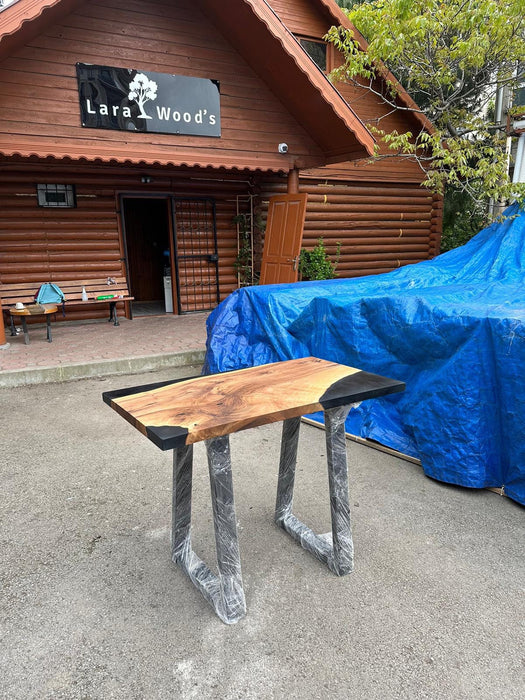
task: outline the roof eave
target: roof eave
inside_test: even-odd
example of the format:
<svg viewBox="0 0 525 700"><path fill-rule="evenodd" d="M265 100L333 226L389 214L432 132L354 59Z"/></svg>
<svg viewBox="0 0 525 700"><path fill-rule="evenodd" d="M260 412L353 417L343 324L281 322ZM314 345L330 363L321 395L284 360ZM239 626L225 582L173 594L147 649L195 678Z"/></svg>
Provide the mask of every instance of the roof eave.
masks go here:
<svg viewBox="0 0 525 700"><path fill-rule="evenodd" d="M247 160L244 155L232 154L227 156L211 149L186 147L158 146L156 150L145 152L134 149L129 149L125 147L119 148L114 144L105 150L86 146L80 142L74 146L67 144L62 147L52 140L40 138L20 140L14 145L12 139L4 140L0 137L0 155L8 159L13 158L34 159L91 163L124 164L140 166L207 168L282 174L287 173L293 165L293 161L286 158L282 159L275 155L268 153L252 155ZM319 158L303 158L300 163L301 168L314 168L324 164L325 160L320 163Z"/></svg>
<svg viewBox="0 0 525 700"><path fill-rule="evenodd" d="M86 0L20 0L2 9L0 16L0 60L10 55L20 46L34 37L50 22L72 11Z"/></svg>

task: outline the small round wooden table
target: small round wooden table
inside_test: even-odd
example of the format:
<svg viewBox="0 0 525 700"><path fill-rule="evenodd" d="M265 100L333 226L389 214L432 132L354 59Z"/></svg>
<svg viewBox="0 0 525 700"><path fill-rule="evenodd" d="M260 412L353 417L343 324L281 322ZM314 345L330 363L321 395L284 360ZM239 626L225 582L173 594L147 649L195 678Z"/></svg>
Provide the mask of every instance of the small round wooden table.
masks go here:
<svg viewBox="0 0 525 700"><path fill-rule="evenodd" d="M46 317L47 337L47 342L52 342L50 319L50 315L57 312L57 304L30 304L21 309L13 308L10 309L12 335L16 335L14 324L14 317L18 317L21 319L24 336L24 343L29 345L29 337L26 319L27 316L36 316L43 315Z"/></svg>

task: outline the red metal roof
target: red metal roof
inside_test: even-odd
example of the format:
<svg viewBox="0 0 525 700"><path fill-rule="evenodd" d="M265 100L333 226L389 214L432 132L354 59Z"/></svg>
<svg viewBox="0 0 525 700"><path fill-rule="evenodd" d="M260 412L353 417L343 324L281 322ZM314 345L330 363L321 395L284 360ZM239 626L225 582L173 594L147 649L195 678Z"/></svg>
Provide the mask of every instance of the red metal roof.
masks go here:
<svg viewBox="0 0 525 700"><path fill-rule="evenodd" d="M178 167L182 166L202 168L224 168L228 169L283 173L288 171L289 168L285 160L279 164L276 158L250 153L249 157L241 153L237 154L219 155L217 150L207 149L178 148L156 145L140 151L124 144L120 147L115 147L114 143L109 144L99 143L95 146L84 143L68 143L64 146L54 139L22 136L14 140L12 136L0 134L0 153L6 157L39 158L47 158L117 164L164 166L168 165Z"/></svg>
<svg viewBox="0 0 525 700"><path fill-rule="evenodd" d="M25 22L33 20L40 15L47 9L59 3L60 0L19 0L13 3L8 7L2 9L2 14L0 18L0 41L4 40L4 38L17 32Z"/></svg>
<svg viewBox="0 0 525 700"><path fill-rule="evenodd" d="M263 0L195 0L197 4L278 98L289 112L319 146L322 154L308 159L316 162L297 162L297 167L309 167L365 157L373 152L374 139L365 126L322 72L318 69L267 3ZM193 149L188 145L153 145L136 153L127 145L109 150L101 140L80 140L75 143L71 140L37 136L0 134L0 153L8 155L85 159L90 161L147 163L282 171L293 164L282 159L232 152L208 152L203 148ZM19 0L0 12L0 59L8 55L86 0Z"/></svg>
<svg viewBox="0 0 525 700"><path fill-rule="evenodd" d="M84 0L18 0L0 11L0 59L5 58L21 44L29 39L37 33L48 23L53 21L58 15L62 15L72 10Z"/></svg>

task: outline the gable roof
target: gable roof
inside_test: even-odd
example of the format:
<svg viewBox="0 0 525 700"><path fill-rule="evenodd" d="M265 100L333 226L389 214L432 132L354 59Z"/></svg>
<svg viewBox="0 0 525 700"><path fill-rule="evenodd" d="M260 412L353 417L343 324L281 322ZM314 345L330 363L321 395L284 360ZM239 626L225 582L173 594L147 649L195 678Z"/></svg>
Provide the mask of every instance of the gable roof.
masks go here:
<svg viewBox="0 0 525 700"><path fill-rule="evenodd" d="M419 107L395 76L384 65L380 66L379 75L385 80L390 82L396 86L399 101L408 109L413 110L412 115L421 124L422 128L432 133L434 129L432 122L421 112ZM352 31L355 39L358 43L361 50L366 52L368 48L368 43L364 37L350 21L348 17L338 4L333 0L316 0L325 10L334 21L334 23Z"/></svg>
<svg viewBox="0 0 525 700"><path fill-rule="evenodd" d="M375 140L364 124L297 42L265 0L195 0L196 4L251 67L266 83L284 106L320 148L322 154L319 165L366 157L372 153ZM19 0L0 11L0 59L6 57L45 28L87 0ZM194 155L186 145L180 153L176 145L170 144L170 148L160 149L151 162L221 167L249 168L251 164L242 162L242 158L231 157L221 162L202 162L202 152L197 163ZM14 155L46 157L54 154L38 149L38 139L34 138L24 149L13 144L11 152L1 149L5 155ZM100 154L95 157L102 160L133 161L133 155L123 149L121 153ZM78 148L78 143L76 148L60 154L63 157L92 159L95 155ZM292 163L281 159L277 167L269 162L258 162L259 169L286 170ZM142 157L136 162L149 162Z"/></svg>
<svg viewBox="0 0 525 700"><path fill-rule="evenodd" d="M272 66L272 89L297 119L312 134L327 156L326 163L356 158L372 154L375 140L364 124L336 89L303 49L272 8L263 0L223 0L219 3L214 0L198 0L206 14L259 74ZM344 130L351 130L355 136L355 146L343 145ZM330 118L326 122L320 119L320 110L324 110L327 105L330 109ZM230 21L234 15L237 21Z"/></svg>

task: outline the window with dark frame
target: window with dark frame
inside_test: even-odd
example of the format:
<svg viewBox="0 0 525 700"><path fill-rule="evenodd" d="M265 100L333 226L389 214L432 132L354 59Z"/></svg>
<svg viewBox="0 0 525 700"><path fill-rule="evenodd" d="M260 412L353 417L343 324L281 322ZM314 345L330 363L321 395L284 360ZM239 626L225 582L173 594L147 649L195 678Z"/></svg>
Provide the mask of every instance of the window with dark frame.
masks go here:
<svg viewBox="0 0 525 700"><path fill-rule="evenodd" d="M72 208L76 207L75 186L62 184L36 184L37 191L38 205L42 207L58 208Z"/></svg>
<svg viewBox="0 0 525 700"><path fill-rule="evenodd" d="M325 42L311 39L302 38L298 38L299 42L302 47L310 57L323 72L327 73L327 46Z"/></svg>

